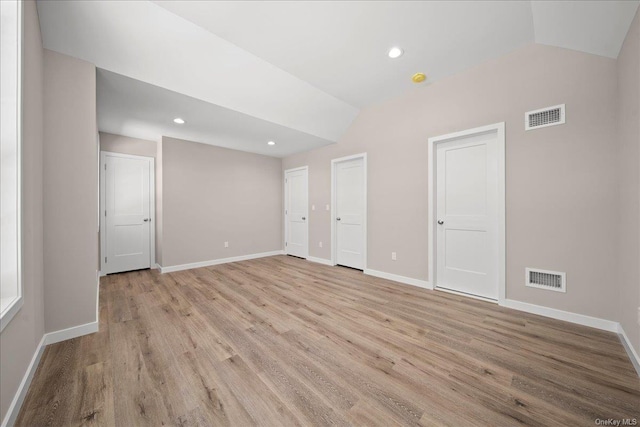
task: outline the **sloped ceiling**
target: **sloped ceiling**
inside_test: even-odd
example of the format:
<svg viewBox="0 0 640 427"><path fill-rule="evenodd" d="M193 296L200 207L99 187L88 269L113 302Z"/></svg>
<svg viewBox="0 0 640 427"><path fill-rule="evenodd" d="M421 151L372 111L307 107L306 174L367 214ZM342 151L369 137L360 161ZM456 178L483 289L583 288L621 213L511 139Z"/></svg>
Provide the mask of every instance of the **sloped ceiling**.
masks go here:
<svg viewBox="0 0 640 427"><path fill-rule="evenodd" d="M104 70L97 69L97 100L98 126L101 131L140 139L157 140L161 135L266 155L281 157L331 144L331 141L232 110L175 92ZM183 126L172 122L175 117L184 117L187 121ZM278 142L273 146L266 145L269 140Z"/></svg>
<svg viewBox="0 0 640 427"><path fill-rule="evenodd" d="M38 5L44 47L91 62L100 68L196 98L222 107L319 137L334 141L338 139L358 113L358 109L318 89L307 82L295 76L168 11L150 2L142 1L40 1Z"/></svg>
<svg viewBox="0 0 640 427"><path fill-rule="evenodd" d="M418 1L414 2L388 1L307 2L303 1L259 2L227 1L213 2L179 1L157 1L160 6L177 14L354 106L361 108L410 90L415 86L409 78L416 72L425 72L433 82L534 42L557 46L615 58L638 7L638 1ZM405 55L395 61L387 57L386 52L391 46L401 46L405 51Z"/></svg>
<svg viewBox="0 0 640 427"><path fill-rule="evenodd" d="M536 42L616 58L637 8L639 1L571 1L541 2L519 1L461 1L439 2L367 1L336 2L276 1L249 2L239 1L128 1L39 1L38 8L45 48L83 59L102 69L198 100L238 113L247 120L253 118L299 132L301 141L310 136L327 143L337 141L363 107L419 88L530 43ZM385 55L391 46L401 46L406 53L393 61ZM116 123L124 119L109 108L102 108L100 114L113 117L102 122ZM420 85L411 84L410 78L416 71L428 74L427 82ZM150 116L162 114L150 105L141 106ZM260 141L274 139L267 135Z"/></svg>

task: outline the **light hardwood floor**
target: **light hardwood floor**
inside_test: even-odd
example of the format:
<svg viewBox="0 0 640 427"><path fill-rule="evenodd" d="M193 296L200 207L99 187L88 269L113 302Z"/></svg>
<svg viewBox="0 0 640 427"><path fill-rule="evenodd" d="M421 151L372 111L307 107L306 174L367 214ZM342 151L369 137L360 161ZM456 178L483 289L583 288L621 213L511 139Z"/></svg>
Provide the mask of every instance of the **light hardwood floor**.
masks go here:
<svg viewBox="0 0 640 427"><path fill-rule="evenodd" d="M108 276L101 280L99 333L47 346L17 421L19 426L115 425L119 426L212 425L365 425L594 426L596 419L640 418L640 381L616 335L508 309L493 304L373 278L351 269L325 266L290 257L280 256L161 275L151 270Z"/></svg>

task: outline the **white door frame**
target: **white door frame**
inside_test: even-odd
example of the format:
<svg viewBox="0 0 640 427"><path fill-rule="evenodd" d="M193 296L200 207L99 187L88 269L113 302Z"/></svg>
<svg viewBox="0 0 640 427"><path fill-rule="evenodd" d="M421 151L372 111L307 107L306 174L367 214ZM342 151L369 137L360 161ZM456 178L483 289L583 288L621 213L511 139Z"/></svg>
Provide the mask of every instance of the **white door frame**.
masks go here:
<svg viewBox="0 0 640 427"><path fill-rule="evenodd" d="M150 215L152 227L150 231L150 268L155 270L156 266L155 241L156 228L155 221L156 221L155 214L156 207L155 200L155 158L146 156L142 156L118 153L106 151L100 151L100 247L101 251L100 256L100 276L106 275L106 266L104 261L107 252L106 243L106 190L105 169L107 156L138 159L150 160L150 202L151 204Z"/></svg>
<svg viewBox="0 0 640 427"><path fill-rule="evenodd" d="M288 224L286 211L287 209L287 184L286 179L287 173L302 170L307 170L307 200L309 195L309 180L308 165L305 166L289 169L284 170L283 175L283 201L284 205L283 209L284 227L284 237L283 242L286 245L288 233ZM310 203L307 203L307 212L305 224L307 236L306 258L310 257L309 256L309 225L310 219L308 205ZM287 253L287 248L285 245L284 250L285 256Z"/></svg>
<svg viewBox="0 0 640 427"><path fill-rule="evenodd" d="M367 228L368 208L367 195L368 191L367 178L367 153L361 153L331 160L331 265L337 265L337 238L336 215L337 194L336 193L336 167L338 163L363 158L364 180L364 207L363 236L363 248L364 266L363 271L367 271L367 234L368 236Z"/></svg>
<svg viewBox="0 0 640 427"><path fill-rule="evenodd" d="M429 282L432 288L436 290L436 274L435 270L436 260L435 216L436 206L436 200L435 187L437 158L436 153L437 144L446 142L464 137L496 131L497 135L498 177L498 303L501 304L506 298L506 231L505 182L506 178L505 167L505 122L500 122L494 124L434 137L428 139L429 168L428 179L428 244L429 258L428 262ZM483 300L486 298L476 297Z"/></svg>

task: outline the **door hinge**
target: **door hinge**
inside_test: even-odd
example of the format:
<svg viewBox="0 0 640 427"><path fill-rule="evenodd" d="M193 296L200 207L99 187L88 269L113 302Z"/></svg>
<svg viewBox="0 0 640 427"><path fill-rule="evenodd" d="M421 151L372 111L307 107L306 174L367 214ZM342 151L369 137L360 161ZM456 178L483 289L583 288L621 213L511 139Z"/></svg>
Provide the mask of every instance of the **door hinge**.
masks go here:
<svg viewBox="0 0 640 427"><path fill-rule="evenodd" d="M285 248L288 244L287 241L286 243L285 241Z"/></svg>
<svg viewBox="0 0 640 427"><path fill-rule="evenodd" d="M289 214L288 213L288 210L285 210L285 215Z"/></svg>
<svg viewBox="0 0 640 427"><path fill-rule="evenodd" d="M105 162L104 169L107 170L107 165Z"/></svg>
<svg viewBox="0 0 640 427"><path fill-rule="evenodd" d="M285 179L285 183L288 183L288 179Z"/></svg>
<svg viewBox="0 0 640 427"><path fill-rule="evenodd" d="M105 257L105 263L107 263L107 259L109 258Z"/></svg>
<svg viewBox="0 0 640 427"><path fill-rule="evenodd" d="M107 215L107 210L105 210L105 218Z"/></svg>

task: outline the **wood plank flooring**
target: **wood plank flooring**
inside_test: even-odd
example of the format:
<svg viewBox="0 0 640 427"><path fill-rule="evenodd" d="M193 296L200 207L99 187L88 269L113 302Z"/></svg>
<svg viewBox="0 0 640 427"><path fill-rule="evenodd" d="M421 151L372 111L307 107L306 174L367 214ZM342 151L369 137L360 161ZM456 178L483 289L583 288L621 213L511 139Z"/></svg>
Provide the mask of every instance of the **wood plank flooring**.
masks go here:
<svg viewBox="0 0 640 427"><path fill-rule="evenodd" d="M615 334L536 316L449 294L425 290L371 277L350 269L324 266L291 257L279 256L161 275L154 271L140 271L103 277L100 292L100 332L46 347L16 424L20 426L73 426L77 425L132 426L235 426L372 425L593 426L596 419L640 418L640 381Z"/></svg>

